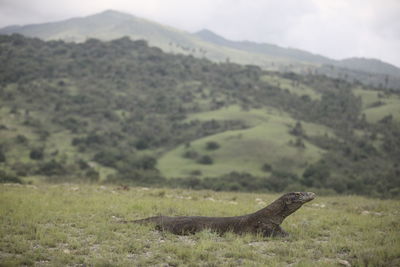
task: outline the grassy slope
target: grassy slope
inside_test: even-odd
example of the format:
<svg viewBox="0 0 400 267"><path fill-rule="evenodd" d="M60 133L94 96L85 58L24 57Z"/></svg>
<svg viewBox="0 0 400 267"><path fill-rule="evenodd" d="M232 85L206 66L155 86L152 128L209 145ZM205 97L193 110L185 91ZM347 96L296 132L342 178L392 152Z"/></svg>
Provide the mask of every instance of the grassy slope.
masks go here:
<svg viewBox="0 0 400 267"><path fill-rule="evenodd" d="M246 122L251 128L226 132L199 139L191 143L189 147L182 145L165 154L159 161L158 167L166 177L184 177L196 170L201 171L201 176L217 176L234 171L251 173L255 175L265 175L261 169L264 163L268 163L275 169L289 171L300 174L307 164L317 161L324 151L305 141L306 149L294 147L288 143L296 138L290 135L289 131L296 123L289 115L272 108L264 109L254 109L247 111L242 110L237 106L230 107L208 112L194 114L186 120L240 120ZM210 165L199 164L194 160L181 157L186 150L194 150L200 155L210 155L214 160L214 164ZM329 129L320 125L302 122L305 131L309 136L326 134L333 135ZM217 142L221 148L210 152L205 149L206 143L212 141Z"/></svg>
<svg viewBox="0 0 400 267"><path fill-rule="evenodd" d="M77 157L77 148L72 145L72 139L75 135L69 131L58 127L51 123L49 123L48 114L36 112L30 112L30 116L41 123L46 123L46 130L51 133L47 139L44 146L42 141L40 141L40 135L30 127L24 124L25 116L22 111L16 114L11 113L9 108L3 107L0 110L0 124L8 128L1 131L3 139L0 144L8 146L10 148L7 159L8 163L13 164L19 162L28 163L36 163L35 160L32 160L29 155L32 148L44 148L44 154L47 156L51 155L51 159L72 163L80 158L90 161L93 155L81 153L79 157ZM95 170L99 172L101 181L106 179L109 174L114 174L115 170L92 161L90 163ZM16 139L16 135L21 135L27 138L29 140L24 143L19 143Z"/></svg>
<svg viewBox="0 0 400 267"><path fill-rule="evenodd" d="M296 95L301 96L305 95L310 97L310 99L316 100L320 100L321 96L319 92L308 86L303 84L299 84L298 86L294 86L292 80L286 79L277 75L265 75L261 78L265 81L284 90L288 90L291 93Z"/></svg>
<svg viewBox="0 0 400 267"><path fill-rule="evenodd" d="M163 175L170 177L189 177L193 171L201 171L200 177L210 177L222 175L233 171L246 172L256 175L269 175L261 170L262 165L267 163L277 170L286 170L300 175L307 165L318 160L324 151L306 142L306 149L300 149L288 144L296 139L287 132L296 123L288 114L270 107L263 109L252 109L248 111L243 110L237 106L232 106L217 110L193 114L186 120L241 120L252 128L235 131L229 131L193 141L189 149L195 150L201 155L210 155L214 160L214 164L210 165L199 164L194 160L186 159L181 156L188 149L183 144L166 153L160 158L157 166ZM6 139L21 133L29 139L28 145L15 144L15 140L8 144L12 149L9 156L10 162L22 160L27 163L34 161L29 158L29 147L37 147L39 143L39 135L23 124L25 117L23 113L17 114L11 114L9 108L0 108L1 122L10 130L2 131ZM356 89L354 93L362 98L364 111L369 121L376 122L391 113L396 120L400 119L400 100L394 95L386 95L378 97L378 91ZM71 161L76 159L76 147L71 145L71 141L74 136L70 131L54 129L54 125L49 124L47 128L52 133L48 139L45 148L46 155L59 151L53 159ZM298 94L307 94L312 98L319 98L319 93L310 88L302 89L294 88L289 80L271 76L264 76L270 83L279 82L280 86ZM302 122L305 132L309 135L322 135L327 134L333 136L332 131L324 126ZM115 170L90 162L100 174L100 179L104 180L109 174L113 174ZM215 151L204 150L205 144L210 141L217 141L222 147ZM31 112L31 116L45 123L49 121L44 114L36 114ZM384 105L373 108L369 106L376 101L382 101ZM85 160L90 161L93 155L82 155ZM73 87L67 89L74 91ZM299 88L305 88L301 84Z"/></svg>
<svg viewBox="0 0 400 267"><path fill-rule="evenodd" d="M400 98L396 95L388 93L388 94L379 93L378 91L358 89L354 90L354 95L361 97L363 104L363 112L365 113L367 121L373 123L377 122L383 118L388 115L392 115L394 120L400 121ZM381 102L381 105L377 106L372 105L377 102Z"/></svg>
<svg viewBox="0 0 400 267"><path fill-rule="evenodd" d="M230 266L244 265L259 266L285 266L291 264L295 266L337 266L346 261L353 266L399 266L400 244L399 223L400 202L395 200L381 200L358 197L319 197L286 219L282 225L291 235L287 238L264 238L250 235L240 236L228 234L221 237L207 231L191 236L177 236L167 233L160 233L146 226L117 223L122 219L136 219L161 213L171 215L191 215L230 216L254 212L275 199L279 195L232 193L218 193L207 191L193 191L133 188L129 191L119 190L115 187L76 185L51 185L29 186L7 185L2 184L0 188L0 261L1 265L45 265L54 266L83 264L90 265L107 265L138 266L159 264L201 266L209 265Z"/></svg>

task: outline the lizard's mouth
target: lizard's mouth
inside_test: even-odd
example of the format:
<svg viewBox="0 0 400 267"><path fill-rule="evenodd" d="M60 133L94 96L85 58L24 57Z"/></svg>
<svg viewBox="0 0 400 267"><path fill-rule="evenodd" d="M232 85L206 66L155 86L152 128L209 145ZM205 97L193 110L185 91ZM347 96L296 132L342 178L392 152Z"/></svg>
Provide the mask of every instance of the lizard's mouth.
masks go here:
<svg viewBox="0 0 400 267"><path fill-rule="evenodd" d="M312 192L304 192L302 195L301 200L305 202L307 202L313 200L316 196L316 194Z"/></svg>

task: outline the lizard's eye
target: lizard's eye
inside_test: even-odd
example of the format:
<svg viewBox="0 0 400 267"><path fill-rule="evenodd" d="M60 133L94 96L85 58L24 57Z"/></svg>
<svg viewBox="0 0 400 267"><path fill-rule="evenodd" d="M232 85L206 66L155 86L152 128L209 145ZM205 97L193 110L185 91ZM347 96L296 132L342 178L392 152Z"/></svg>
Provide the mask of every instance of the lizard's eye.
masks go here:
<svg viewBox="0 0 400 267"><path fill-rule="evenodd" d="M299 193L293 193L295 194L291 195L290 200L292 202L298 202L301 198L301 194Z"/></svg>

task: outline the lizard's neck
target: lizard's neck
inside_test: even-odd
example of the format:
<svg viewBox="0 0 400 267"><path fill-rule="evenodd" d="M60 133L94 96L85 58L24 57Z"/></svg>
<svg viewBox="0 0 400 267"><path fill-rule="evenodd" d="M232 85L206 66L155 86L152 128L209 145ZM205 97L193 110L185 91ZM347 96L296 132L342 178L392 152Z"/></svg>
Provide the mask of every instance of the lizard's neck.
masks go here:
<svg viewBox="0 0 400 267"><path fill-rule="evenodd" d="M285 207L286 207L285 203L282 199L278 199L266 207L252 214L249 215L253 219L265 221L267 220L268 221L278 225L282 223L282 221L286 218L285 213Z"/></svg>

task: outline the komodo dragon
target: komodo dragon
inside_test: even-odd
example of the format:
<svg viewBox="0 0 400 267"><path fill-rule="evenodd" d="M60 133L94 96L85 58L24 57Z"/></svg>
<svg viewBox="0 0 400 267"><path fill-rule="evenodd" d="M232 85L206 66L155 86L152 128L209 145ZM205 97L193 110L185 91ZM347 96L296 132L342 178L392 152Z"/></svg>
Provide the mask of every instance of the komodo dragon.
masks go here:
<svg viewBox="0 0 400 267"><path fill-rule="evenodd" d="M171 216L157 216L139 220L130 221L134 223L145 224L154 224L157 230L173 232L174 234L183 235L192 234L207 229L222 234L230 231L238 234L249 233L260 234L264 236L285 236L288 234L279 226L285 218L296 211L304 204L314 199L316 195L311 192L293 192L285 194L266 207L254 213L242 216L226 217L185 216L169 217Z"/></svg>

